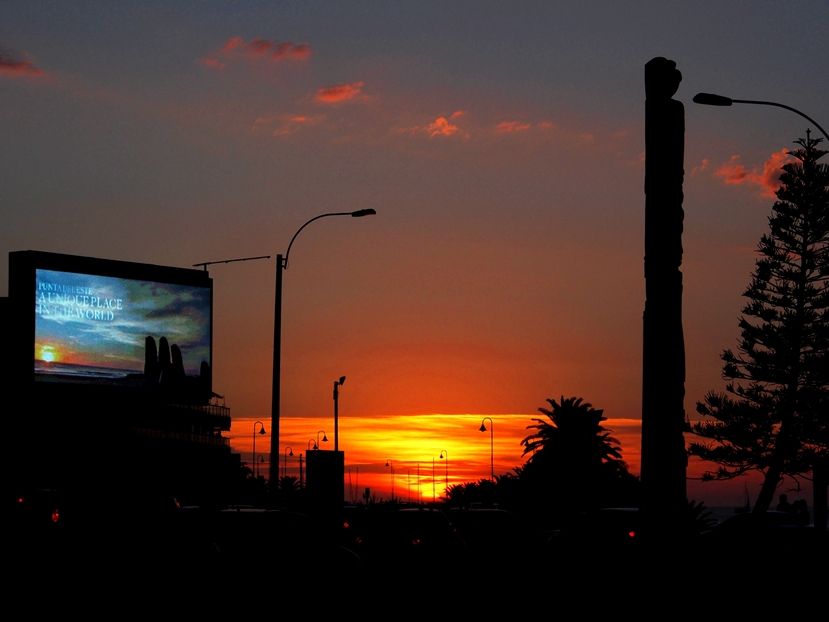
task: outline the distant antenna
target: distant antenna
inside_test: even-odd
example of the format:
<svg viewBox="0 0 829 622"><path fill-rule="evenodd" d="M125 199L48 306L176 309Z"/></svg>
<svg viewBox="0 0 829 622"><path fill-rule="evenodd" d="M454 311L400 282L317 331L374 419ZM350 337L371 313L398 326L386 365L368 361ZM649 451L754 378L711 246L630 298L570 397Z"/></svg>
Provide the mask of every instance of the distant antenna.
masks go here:
<svg viewBox="0 0 829 622"><path fill-rule="evenodd" d="M269 259L272 257L269 255L265 256L260 256L240 258L212 261L198 263L191 266L196 267L203 267L203 271L207 271L207 266L215 264L225 264L234 262L238 262L256 260L265 259Z"/></svg>

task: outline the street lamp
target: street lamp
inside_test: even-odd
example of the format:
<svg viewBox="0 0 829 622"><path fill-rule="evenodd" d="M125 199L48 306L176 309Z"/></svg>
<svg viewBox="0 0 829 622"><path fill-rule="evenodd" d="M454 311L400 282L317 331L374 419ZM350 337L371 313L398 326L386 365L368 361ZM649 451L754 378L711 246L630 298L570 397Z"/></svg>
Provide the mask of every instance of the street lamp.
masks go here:
<svg viewBox="0 0 829 622"><path fill-rule="evenodd" d="M307 450L314 450L318 449L318 447L316 442L313 438L308 440L307 446Z"/></svg>
<svg viewBox="0 0 829 622"><path fill-rule="evenodd" d="M333 386L334 416L334 451L338 451L338 401L339 387L343 385L347 377L342 375L339 379L334 381Z"/></svg>
<svg viewBox="0 0 829 622"><path fill-rule="evenodd" d="M439 459L444 460L445 458L445 493L448 499L448 451L444 448L440 453Z"/></svg>
<svg viewBox="0 0 829 622"><path fill-rule="evenodd" d="M394 502L394 472L392 460L390 458L386 458L385 467L390 467L391 496L391 501Z"/></svg>
<svg viewBox="0 0 829 622"><path fill-rule="evenodd" d="M265 435L266 433L265 427L262 421L256 420L253 426L253 453L252 457L253 469L253 476L255 480L258 476L258 470L256 462L256 436L257 432L256 428L257 424L261 426L258 433L261 435Z"/></svg>
<svg viewBox="0 0 829 622"><path fill-rule="evenodd" d="M324 430L320 430L317 432L316 441L314 446L315 450L319 448L320 438L320 433L323 435L322 440L322 442L328 442L327 436Z"/></svg>
<svg viewBox="0 0 829 622"><path fill-rule="evenodd" d="M495 481L494 470L494 425L493 421L491 417L483 417L481 425L479 429L480 432L486 432L487 428L485 425L485 421L488 420L490 421L490 427L489 429L491 437L491 478L493 482Z"/></svg>
<svg viewBox="0 0 829 622"><path fill-rule="evenodd" d="M288 456L292 456L294 455L291 447L286 447L284 451L284 459L283 474L283 478L287 478L287 462Z"/></svg>
<svg viewBox="0 0 829 622"><path fill-rule="evenodd" d="M301 231L312 222L325 217L334 216L343 216L360 217L377 214L374 209L362 209L351 212L337 212L321 214L312 218L303 224L291 238L285 255L277 254L276 261L273 349L272 384L271 425L272 429L270 450L271 456L271 480L276 476L276 469L273 458L278 454L279 438L280 405L281 379L281 325L282 303L282 272L287 269L290 250L293 243Z"/></svg>
<svg viewBox="0 0 829 622"><path fill-rule="evenodd" d="M693 102L698 104L714 106L730 106L735 103L762 105L777 107L785 109L795 113L804 118L816 126L819 131L829 140L829 134L813 119L804 113L792 107L775 102L768 101L752 100L735 99L720 95L708 93L697 93L693 98Z"/></svg>

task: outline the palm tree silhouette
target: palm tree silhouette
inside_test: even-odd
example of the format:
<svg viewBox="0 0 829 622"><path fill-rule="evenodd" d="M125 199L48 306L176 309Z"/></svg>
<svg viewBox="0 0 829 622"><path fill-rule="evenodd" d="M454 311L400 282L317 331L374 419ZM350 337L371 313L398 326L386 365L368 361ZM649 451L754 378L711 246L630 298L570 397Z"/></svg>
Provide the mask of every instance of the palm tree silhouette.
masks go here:
<svg viewBox="0 0 829 622"><path fill-rule="evenodd" d="M536 431L522 440L523 455L532 454L530 461L544 460L553 455L559 458L568 458L571 464L595 465L621 459L620 442L600 423L606 420L601 409L594 409L591 404L578 397L562 398L559 403L552 399L547 400L551 408L538 408L540 412L548 416L549 421L537 418L532 419L536 424L526 427Z"/></svg>
<svg viewBox="0 0 829 622"><path fill-rule="evenodd" d="M549 408L538 408L548 419L533 418L534 424L527 427L532 433L522 440L523 455L530 455L519 476L535 488L547 492L552 498L547 502L559 507L583 508L598 506L606 502L633 479L622 459L620 443L601 422L606 420L601 409L596 409L582 398L562 396L560 400L548 399Z"/></svg>

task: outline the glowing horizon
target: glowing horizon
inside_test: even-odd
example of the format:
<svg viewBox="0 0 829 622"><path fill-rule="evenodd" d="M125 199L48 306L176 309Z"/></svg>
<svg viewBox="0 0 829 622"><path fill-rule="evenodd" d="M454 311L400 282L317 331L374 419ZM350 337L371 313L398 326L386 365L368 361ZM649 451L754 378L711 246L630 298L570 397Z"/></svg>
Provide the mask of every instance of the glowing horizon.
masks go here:
<svg viewBox="0 0 829 622"><path fill-rule="evenodd" d="M387 498L391 494L392 468L394 468L395 496L408 492L410 482L419 483L424 492L424 500L431 500L432 486L432 457L435 462L435 480L437 495L442 495L447 480L446 461L440 459L441 450L448 453L448 485L490 478L490 430L494 430L492 444L496 477L509 472L524 463L520 441L530 433L526 428L536 416L531 414L422 414L340 418L339 447L345 454L346 480L346 499L350 501L349 480L361 490L367 486L379 497ZM298 478L299 454L311 451L319 430L326 432L328 443L320 442L321 450L333 450L333 422L329 419L309 417L305 418L282 418L280 428L280 477L283 472L286 449L290 447L295 456L288 458L288 474ZM604 424L622 444L623 456L632 472L638 472L639 456L638 438L640 421L627 419L608 419ZM233 418L230 439L232 449L242 455L242 461L251 464L254 418ZM267 435L257 435L257 458L260 473L267 473L270 432L268 420L265 420ZM482 433L479 429L483 417L492 417L494 428L487 420L487 431ZM359 484L353 482L359 473Z"/></svg>

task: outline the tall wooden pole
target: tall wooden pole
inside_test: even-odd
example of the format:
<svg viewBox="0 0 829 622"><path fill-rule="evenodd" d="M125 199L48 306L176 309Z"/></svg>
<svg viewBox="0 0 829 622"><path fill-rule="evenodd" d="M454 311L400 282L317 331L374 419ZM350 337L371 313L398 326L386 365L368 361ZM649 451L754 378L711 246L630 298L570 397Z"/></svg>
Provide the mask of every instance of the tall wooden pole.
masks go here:
<svg viewBox="0 0 829 622"><path fill-rule="evenodd" d="M673 98L682 78L673 61L658 56L645 65L646 108L645 121L645 306L643 320L643 364L641 476L643 487L643 509L665 526L664 519L679 515L686 502L686 471L687 461L684 440L685 413L684 409L685 357L682 318L682 274L680 270L682 259L684 148L684 106Z"/></svg>

